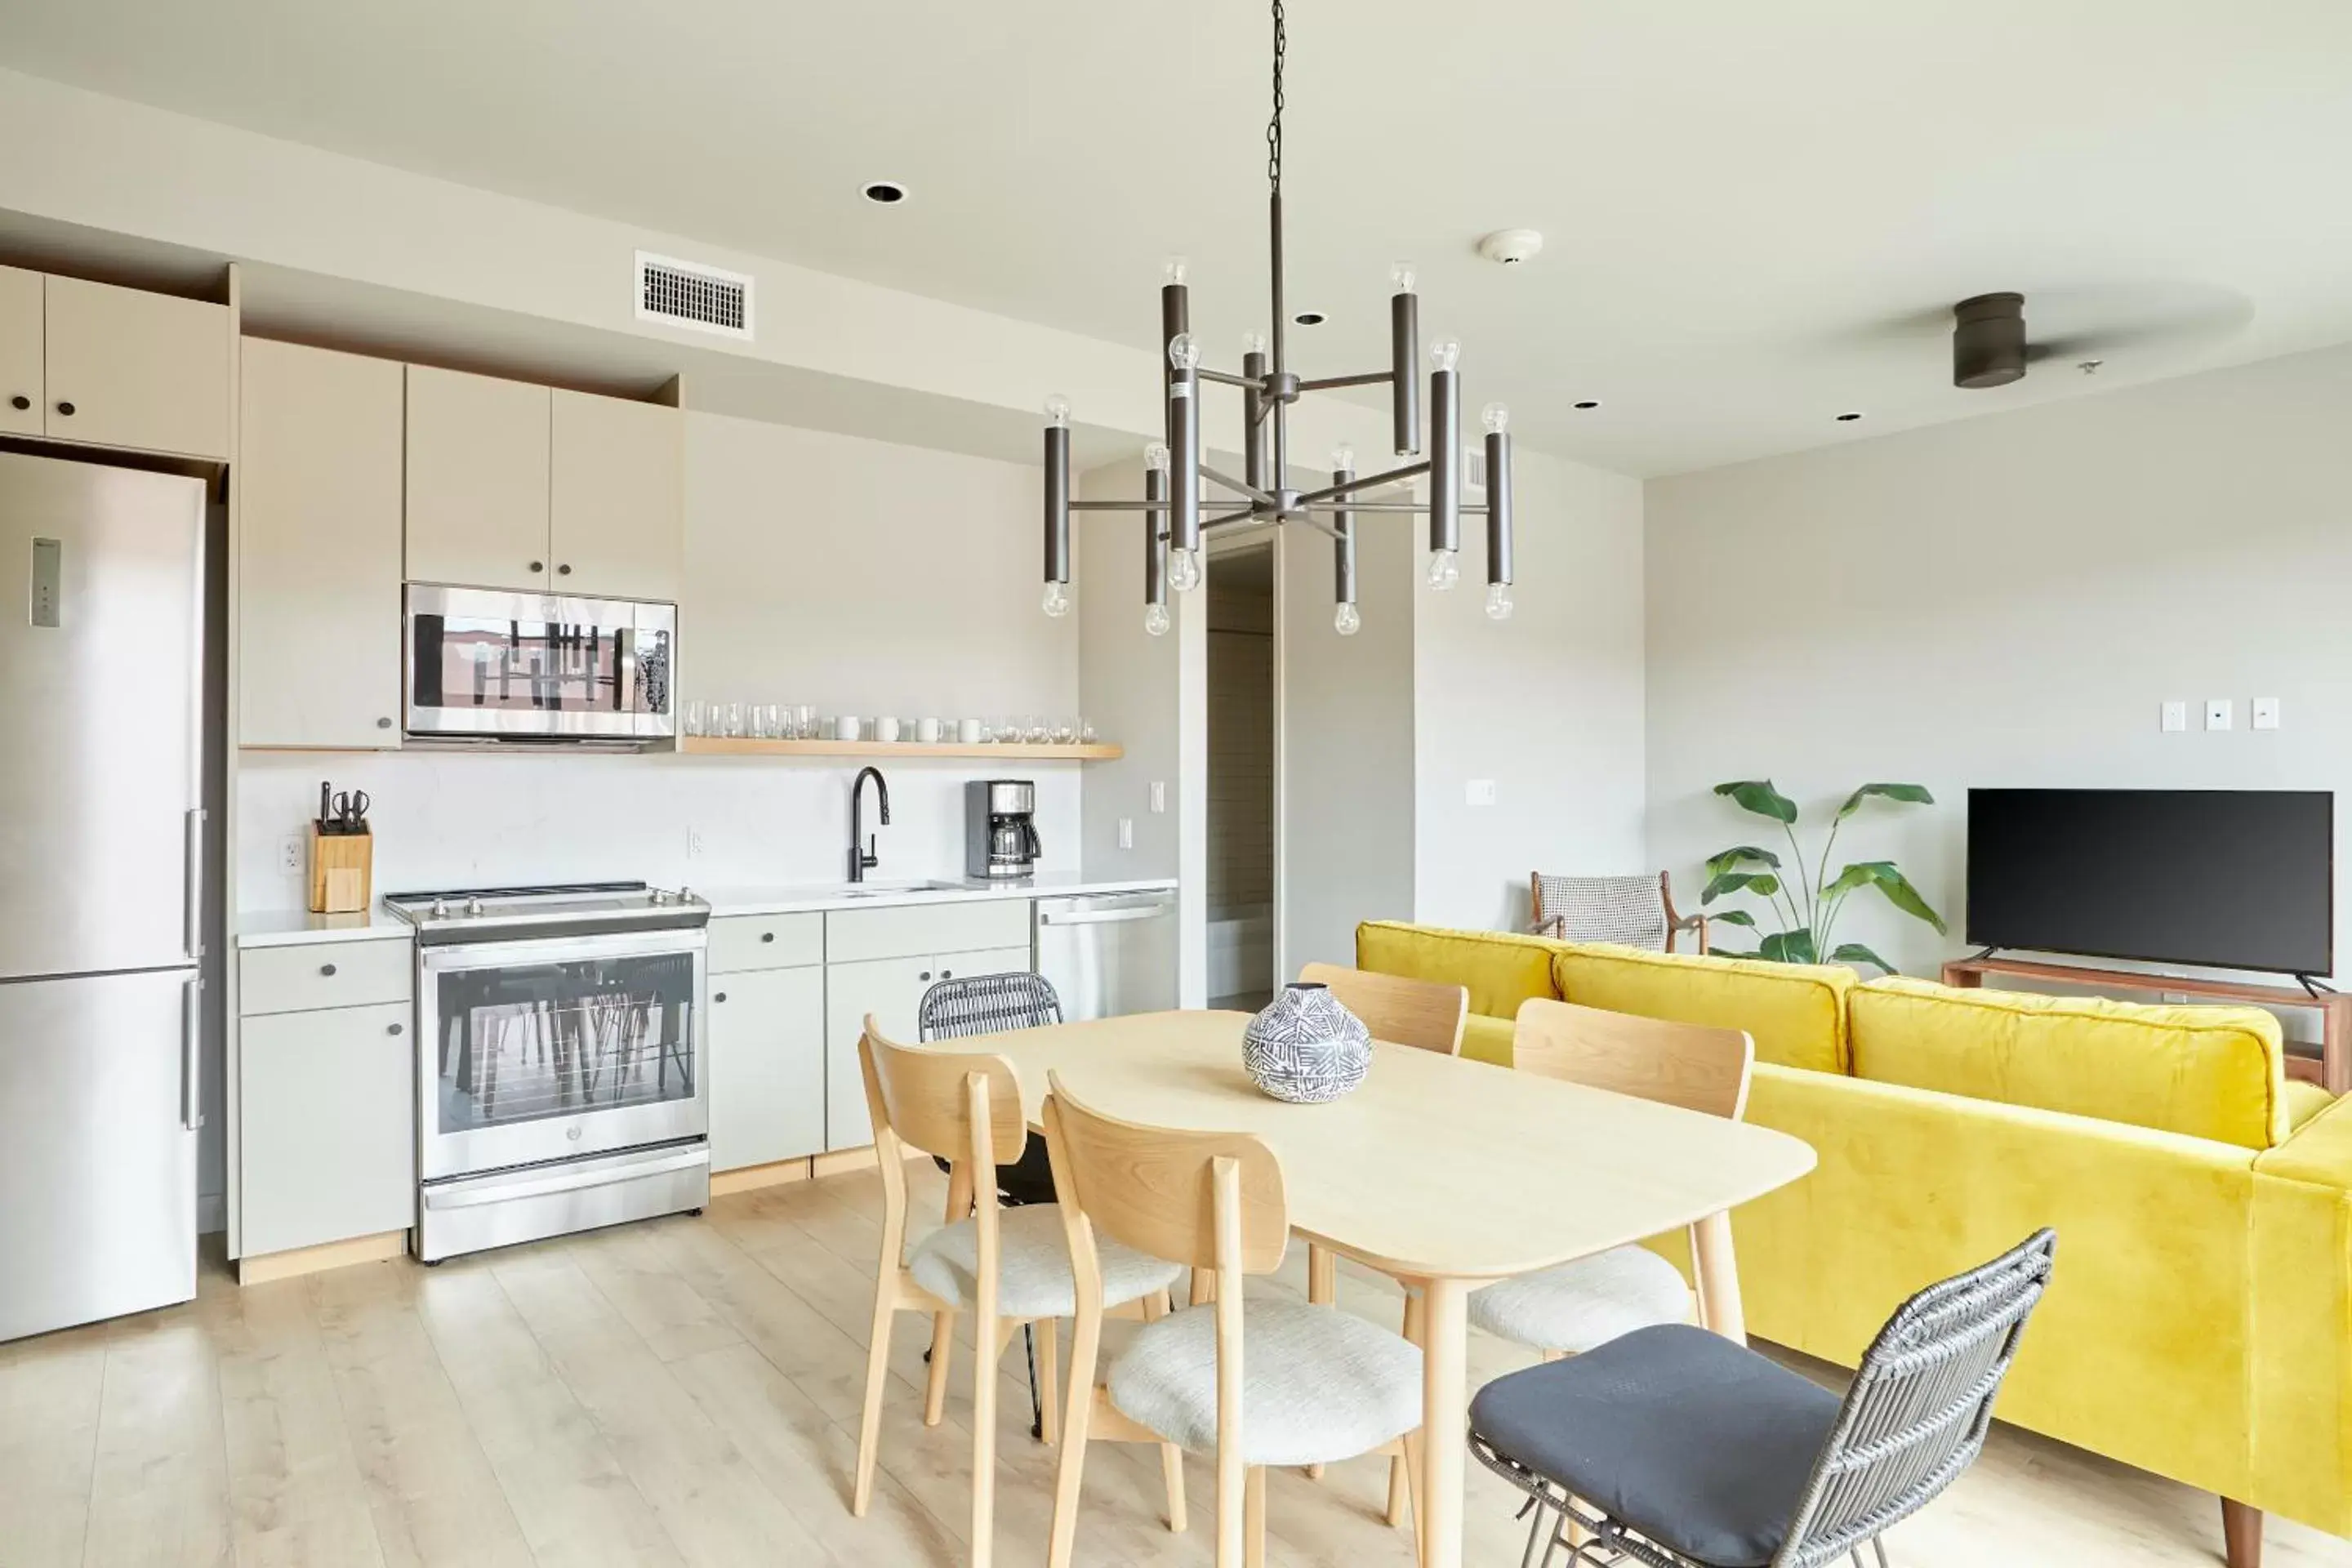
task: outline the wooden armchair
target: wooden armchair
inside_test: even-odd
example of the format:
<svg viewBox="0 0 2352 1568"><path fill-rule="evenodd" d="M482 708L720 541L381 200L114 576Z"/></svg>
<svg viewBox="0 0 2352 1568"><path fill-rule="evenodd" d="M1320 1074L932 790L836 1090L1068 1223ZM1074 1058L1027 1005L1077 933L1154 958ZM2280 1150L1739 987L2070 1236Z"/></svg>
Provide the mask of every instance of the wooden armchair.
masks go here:
<svg viewBox="0 0 2352 1568"><path fill-rule="evenodd" d="M1655 876L1570 877L1536 873L1531 876L1532 932L1566 941L1615 943L1656 952L1676 952L1676 935L1686 931L1696 934L1696 952L1704 956L1709 950L1709 921L1706 913L1678 914L1672 900L1668 872Z"/></svg>

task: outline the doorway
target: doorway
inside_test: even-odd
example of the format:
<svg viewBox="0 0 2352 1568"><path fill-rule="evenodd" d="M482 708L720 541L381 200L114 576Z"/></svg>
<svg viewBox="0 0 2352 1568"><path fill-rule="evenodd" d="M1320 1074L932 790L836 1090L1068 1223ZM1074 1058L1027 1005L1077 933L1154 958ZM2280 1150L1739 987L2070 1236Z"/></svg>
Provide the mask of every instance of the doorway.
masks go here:
<svg viewBox="0 0 2352 1568"><path fill-rule="evenodd" d="M1269 539L1211 553L1206 571L1208 785L1206 881L1208 995L1211 1007L1255 1011L1270 1001L1276 986L1277 705L1276 585L1274 542Z"/></svg>

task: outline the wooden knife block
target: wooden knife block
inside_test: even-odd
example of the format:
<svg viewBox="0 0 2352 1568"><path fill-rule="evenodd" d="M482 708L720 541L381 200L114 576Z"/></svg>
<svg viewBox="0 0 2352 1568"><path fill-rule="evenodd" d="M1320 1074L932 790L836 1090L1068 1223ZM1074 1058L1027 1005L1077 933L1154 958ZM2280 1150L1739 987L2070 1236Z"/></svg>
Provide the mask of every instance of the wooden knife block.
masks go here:
<svg viewBox="0 0 2352 1568"><path fill-rule="evenodd" d="M349 913L367 910L372 905L373 833L343 835L321 834L314 822L310 828L310 910L315 913Z"/></svg>

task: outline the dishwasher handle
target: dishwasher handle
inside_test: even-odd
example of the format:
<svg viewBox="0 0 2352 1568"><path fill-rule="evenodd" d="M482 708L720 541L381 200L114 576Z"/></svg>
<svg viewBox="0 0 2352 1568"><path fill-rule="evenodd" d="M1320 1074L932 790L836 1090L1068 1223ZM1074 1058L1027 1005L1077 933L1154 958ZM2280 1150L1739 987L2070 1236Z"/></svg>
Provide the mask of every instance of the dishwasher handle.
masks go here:
<svg viewBox="0 0 2352 1568"><path fill-rule="evenodd" d="M1171 911L1165 903L1139 906L1127 906L1108 910L1057 913L1041 910L1036 917L1040 926L1078 926L1131 922L1163 918Z"/></svg>

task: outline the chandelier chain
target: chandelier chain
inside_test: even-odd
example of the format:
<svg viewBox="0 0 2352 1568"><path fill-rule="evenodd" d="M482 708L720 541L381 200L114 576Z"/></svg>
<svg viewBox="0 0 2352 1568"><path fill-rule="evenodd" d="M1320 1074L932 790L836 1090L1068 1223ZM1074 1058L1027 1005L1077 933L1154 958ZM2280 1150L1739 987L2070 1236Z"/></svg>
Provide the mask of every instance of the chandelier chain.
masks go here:
<svg viewBox="0 0 2352 1568"><path fill-rule="evenodd" d="M1281 189L1282 162L1282 119L1285 104L1284 79L1284 62L1286 42L1286 16L1283 0L1273 0L1272 10L1274 40L1272 79L1272 112L1266 134L1268 148L1267 172L1272 194L1278 198Z"/></svg>

